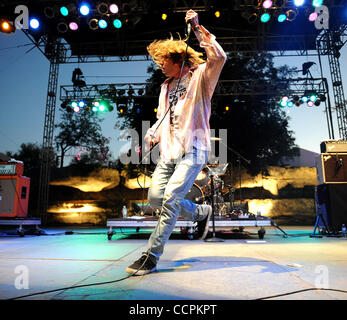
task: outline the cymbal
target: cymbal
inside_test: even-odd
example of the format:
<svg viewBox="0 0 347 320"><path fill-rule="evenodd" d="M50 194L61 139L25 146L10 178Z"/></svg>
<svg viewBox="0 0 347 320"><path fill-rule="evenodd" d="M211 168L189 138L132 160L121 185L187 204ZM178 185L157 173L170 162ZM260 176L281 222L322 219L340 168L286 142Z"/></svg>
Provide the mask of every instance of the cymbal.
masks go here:
<svg viewBox="0 0 347 320"><path fill-rule="evenodd" d="M210 140L213 141L222 141L222 138L214 137L210 137Z"/></svg>

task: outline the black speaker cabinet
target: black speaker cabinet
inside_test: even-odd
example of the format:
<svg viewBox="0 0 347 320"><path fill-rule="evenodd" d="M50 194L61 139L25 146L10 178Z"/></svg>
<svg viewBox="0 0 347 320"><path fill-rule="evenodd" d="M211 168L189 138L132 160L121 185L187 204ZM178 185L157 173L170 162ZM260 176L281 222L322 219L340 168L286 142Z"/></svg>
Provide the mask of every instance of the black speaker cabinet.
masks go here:
<svg viewBox="0 0 347 320"><path fill-rule="evenodd" d="M343 184L323 184L316 187L315 197L316 203L316 210L317 216L321 214L330 231L338 233L337 232L341 231L342 224L345 224L347 227L347 183ZM325 227L323 222L320 218L318 226L321 228Z"/></svg>
<svg viewBox="0 0 347 320"><path fill-rule="evenodd" d="M318 185L326 183L347 183L347 153L335 153L337 154L329 153L323 153L316 157L316 164Z"/></svg>

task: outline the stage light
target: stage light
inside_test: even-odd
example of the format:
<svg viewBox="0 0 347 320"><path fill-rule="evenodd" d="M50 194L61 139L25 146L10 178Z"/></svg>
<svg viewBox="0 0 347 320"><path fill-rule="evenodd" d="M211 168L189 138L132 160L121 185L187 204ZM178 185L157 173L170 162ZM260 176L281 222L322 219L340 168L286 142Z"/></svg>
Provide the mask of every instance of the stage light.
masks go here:
<svg viewBox="0 0 347 320"><path fill-rule="evenodd" d="M60 22L59 24L58 22L57 29L58 31L62 33L64 33L68 31L68 27L66 23L62 22Z"/></svg>
<svg viewBox="0 0 347 320"><path fill-rule="evenodd" d="M215 17L218 18L220 18L221 14L220 11L216 11L215 13Z"/></svg>
<svg viewBox="0 0 347 320"><path fill-rule="evenodd" d="M70 22L69 24L69 28L73 31L79 30L77 29L79 28L77 23L75 22Z"/></svg>
<svg viewBox="0 0 347 320"><path fill-rule="evenodd" d="M113 23L116 29L117 27L118 29L122 27L122 23L119 19L115 19Z"/></svg>
<svg viewBox="0 0 347 320"><path fill-rule="evenodd" d="M280 22L281 23L287 20L287 18L286 14L280 14L277 19L279 23Z"/></svg>
<svg viewBox="0 0 347 320"><path fill-rule="evenodd" d="M291 10L288 10L286 13L288 22L289 21L293 21L296 17L298 13L299 12L289 9Z"/></svg>
<svg viewBox="0 0 347 320"><path fill-rule="evenodd" d="M93 106L92 109L93 112L97 112L98 110L99 109L95 106Z"/></svg>
<svg viewBox="0 0 347 320"><path fill-rule="evenodd" d="M319 6L323 5L323 0L313 0L312 3L313 6L316 7L321 7Z"/></svg>
<svg viewBox="0 0 347 320"><path fill-rule="evenodd" d="M80 108L77 106L73 108L74 112L76 112L76 113L80 111Z"/></svg>
<svg viewBox="0 0 347 320"><path fill-rule="evenodd" d="M106 15L108 12L108 4L107 4L103 2L102 2L97 5L97 9L98 13L102 15Z"/></svg>
<svg viewBox="0 0 347 320"><path fill-rule="evenodd" d="M44 9L44 13L46 17L50 19L54 17L55 16L55 12L54 8L50 7L45 7Z"/></svg>
<svg viewBox="0 0 347 320"><path fill-rule="evenodd" d="M327 101L326 100L326 96L324 94L320 94L319 96L319 100L323 102Z"/></svg>
<svg viewBox="0 0 347 320"><path fill-rule="evenodd" d="M36 30L37 29L39 28L40 24L38 19L34 18L30 19L30 20L29 24L31 28Z"/></svg>
<svg viewBox="0 0 347 320"><path fill-rule="evenodd" d="M167 18L168 17L166 13L164 13L161 15L161 19L165 21Z"/></svg>
<svg viewBox="0 0 347 320"><path fill-rule="evenodd" d="M156 113L157 112L157 108L154 108L154 112Z"/></svg>
<svg viewBox="0 0 347 320"><path fill-rule="evenodd" d="M78 105L81 109L82 108L85 106L85 102L83 101L79 101Z"/></svg>
<svg viewBox="0 0 347 320"><path fill-rule="evenodd" d="M101 29L103 29L107 28L107 23L104 19L100 19L102 20L99 20L98 24Z"/></svg>
<svg viewBox="0 0 347 320"><path fill-rule="evenodd" d="M287 104L288 107L293 107L294 105L295 104L291 101L288 101Z"/></svg>
<svg viewBox="0 0 347 320"><path fill-rule="evenodd" d="M267 23L270 19L270 14L268 13L263 13L261 16L260 20L262 21L260 22Z"/></svg>
<svg viewBox="0 0 347 320"><path fill-rule="evenodd" d="M230 107L229 109L229 106L226 106L225 109L227 111L229 111Z"/></svg>
<svg viewBox="0 0 347 320"><path fill-rule="evenodd" d="M72 103L71 101L71 107L74 108L78 107L78 106L77 102L73 101Z"/></svg>
<svg viewBox="0 0 347 320"><path fill-rule="evenodd" d="M309 17L309 21L314 22L318 17L318 13L316 12L314 12L310 14Z"/></svg>
<svg viewBox="0 0 347 320"><path fill-rule="evenodd" d="M266 10L267 9L271 8L273 4L271 0L266 0L263 2L263 6Z"/></svg>
<svg viewBox="0 0 347 320"><path fill-rule="evenodd" d="M301 99L303 103L306 103L308 101L308 97L307 96L303 96Z"/></svg>
<svg viewBox="0 0 347 320"><path fill-rule="evenodd" d="M64 6L60 8L60 12L62 16L68 16L69 12L67 7Z"/></svg>
<svg viewBox="0 0 347 320"><path fill-rule="evenodd" d="M295 7L296 6L302 6L304 4L305 0L294 0Z"/></svg>
<svg viewBox="0 0 347 320"><path fill-rule="evenodd" d="M314 106L314 102L310 100L310 101L307 102L307 104L309 107L313 107Z"/></svg>
<svg viewBox="0 0 347 320"><path fill-rule="evenodd" d="M99 109L101 112L105 111L105 107L106 109L105 105L101 104L99 107Z"/></svg>
<svg viewBox="0 0 347 320"><path fill-rule="evenodd" d="M86 16L87 15L90 13L90 9L88 5L87 4L83 4L82 6L81 4L80 11L81 14Z"/></svg>
<svg viewBox="0 0 347 320"><path fill-rule="evenodd" d="M4 33L10 33L15 32L15 28L11 23L10 21L6 20L0 20L0 31Z"/></svg>
<svg viewBox="0 0 347 320"><path fill-rule="evenodd" d="M95 19L91 19L88 24L89 24L89 26L91 30L95 30L98 29L99 25L98 24L98 20L94 18Z"/></svg>
<svg viewBox="0 0 347 320"><path fill-rule="evenodd" d="M257 20L257 14L256 12L252 12L248 10L243 12L242 11L241 16L247 20L249 24L252 24L256 22Z"/></svg>
<svg viewBox="0 0 347 320"><path fill-rule="evenodd" d="M317 100L317 96L313 94L314 95L311 95L309 99L311 100L309 101L315 102Z"/></svg>
<svg viewBox="0 0 347 320"><path fill-rule="evenodd" d="M111 4L109 7L109 11L113 14L117 14L119 10L118 6L115 4Z"/></svg>

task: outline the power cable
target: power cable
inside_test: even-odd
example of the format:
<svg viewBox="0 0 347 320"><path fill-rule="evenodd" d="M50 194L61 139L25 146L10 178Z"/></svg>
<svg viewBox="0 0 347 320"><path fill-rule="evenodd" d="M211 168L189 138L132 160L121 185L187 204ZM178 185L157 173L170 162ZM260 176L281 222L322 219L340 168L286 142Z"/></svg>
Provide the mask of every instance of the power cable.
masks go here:
<svg viewBox="0 0 347 320"><path fill-rule="evenodd" d="M305 289L294 291L289 292L281 294L279 294L271 296L263 297L255 299L252 300L263 300L275 298L279 297L286 296L298 293L309 291L331 291L336 292L347 293L347 291L339 289L318 288L317 288L309 288Z"/></svg>

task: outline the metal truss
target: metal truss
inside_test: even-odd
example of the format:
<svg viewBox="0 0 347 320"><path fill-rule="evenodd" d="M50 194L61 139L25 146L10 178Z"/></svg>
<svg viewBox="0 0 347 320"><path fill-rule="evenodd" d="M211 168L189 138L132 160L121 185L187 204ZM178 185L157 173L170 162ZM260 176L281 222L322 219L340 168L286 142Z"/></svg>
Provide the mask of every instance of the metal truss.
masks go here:
<svg viewBox="0 0 347 320"><path fill-rule="evenodd" d="M39 185L37 210L39 218L41 217L42 224L45 225L47 221L47 212L49 196L49 186L52 163L53 147L52 149L53 141L53 137L55 122L55 114L57 90L59 68L59 64L61 53L61 47L59 42L51 43L50 52L51 53L45 52L50 58L50 66L48 84L44 125L43 140L41 154L40 172Z"/></svg>
<svg viewBox="0 0 347 320"><path fill-rule="evenodd" d="M221 96L240 96L265 95L277 97L283 95L304 95L308 90L323 95L327 95L327 90L323 78L298 78L296 79L284 79L276 82L275 84L258 80L219 80L215 89L214 97ZM122 83L118 84L97 84L87 85L83 87L77 87L72 85L60 86L60 101L86 100L93 100L107 99L116 101L118 96L127 97L136 97L151 98L155 96L151 95L145 95L148 83ZM128 93L131 89L131 94Z"/></svg>
<svg viewBox="0 0 347 320"><path fill-rule="evenodd" d="M339 134L340 138L347 141L347 104L344 93L342 79L340 64L339 59L340 55L340 51L346 42L347 30L347 25L342 25L336 30L325 30L321 33L317 39L317 50L320 55L327 55L329 63L335 104Z"/></svg>

